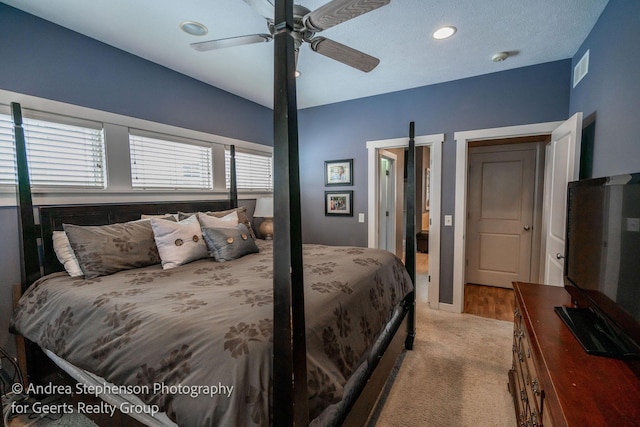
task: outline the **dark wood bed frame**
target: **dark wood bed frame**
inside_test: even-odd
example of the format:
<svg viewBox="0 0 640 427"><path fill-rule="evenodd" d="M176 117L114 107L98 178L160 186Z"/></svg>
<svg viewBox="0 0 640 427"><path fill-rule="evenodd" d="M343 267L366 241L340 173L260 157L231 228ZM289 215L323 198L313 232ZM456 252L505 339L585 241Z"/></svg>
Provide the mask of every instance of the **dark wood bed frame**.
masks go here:
<svg viewBox="0 0 640 427"><path fill-rule="evenodd" d="M272 425L277 426L304 426L309 425L307 385L300 194L297 113L294 72L294 41L290 34L293 28L293 0L275 0L275 18L274 163L279 166L274 169L274 249L274 273L273 410ZM62 269L53 252L51 237L53 230L61 230L64 222L86 225L101 225L138 219L142 213L153 214L181 211L187 212L225 209L237 207L237 190L235 180L234 150L232 146L231 176L232 180L229 200L202 202L107 204L87 206L43 206L39 208L40 224L36 224L29 178L26 147L20 105L12 102L12 113L15 132L18 181L19 227L22 259L21 268L22 277L21 288L23 292L40 276ZM392 332L369 359L367 381L361 383L350 401L346 402L334 425L361 426L365 424L375 405L398 356L404 348L411 350L415 336L415 291L403 300L403 314L391 328ZM416 233L415 228L415 140L414 125L411 121L409 132L409 147L407 159L407 219L405 265L414 284L415 282ZM29 378L37 379L37 349L27 347L27 365Z"/></svg>

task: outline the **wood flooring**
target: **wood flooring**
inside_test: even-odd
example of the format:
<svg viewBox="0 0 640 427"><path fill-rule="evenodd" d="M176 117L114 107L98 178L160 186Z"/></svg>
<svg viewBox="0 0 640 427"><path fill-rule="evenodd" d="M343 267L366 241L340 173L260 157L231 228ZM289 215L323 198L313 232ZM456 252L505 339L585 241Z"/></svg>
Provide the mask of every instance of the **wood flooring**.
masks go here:
<svg viewBox="0 0 640 427"><path fill-rule="evenodd" d="M482 285L470 284L465 284L464 308L464 312L480 316L501 320L513 321L514 315L515 302L513 290L505 288Z"/></svg>
<svg viewBox="0 0 640 427"><path fill-rule="evenodd" d="M466 313L473 314L478 316L496 319L500 320L513 321L513 314L515 301L514 298L513 290L504 288L483 285L469 284L465 284L464 311ZM417 274L427 274L428 270L428 262L429 258L427 253L416 253L416 270Z"/></svg>

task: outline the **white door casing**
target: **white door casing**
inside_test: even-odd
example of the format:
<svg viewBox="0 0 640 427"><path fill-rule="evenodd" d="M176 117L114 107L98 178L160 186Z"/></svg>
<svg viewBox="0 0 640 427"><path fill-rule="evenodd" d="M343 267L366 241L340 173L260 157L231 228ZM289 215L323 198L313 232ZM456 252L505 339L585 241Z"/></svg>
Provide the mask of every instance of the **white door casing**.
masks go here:
<svg viewBox="0 0 640 427"><path fill-rule="evenodd" d="M543 215L543 245L541 265L542 271L540 277L544 277L544 284L559 286L563 286L566 220L566 208L567 186L569 181L577 180L579 175L580 144L582 129L582 113L578 112L552 132L551 141L546 150L544 202Z"/></svg>
<svg viewBox="0 0 640 427"><path fill-rule="evenodd" d="M421 302L427 302L431 308L439 308L440 262L441 173L442 155L442 144L444 140L444 134L435 134L433 135L424 135L415 137L416 146L429 146L431 154L430 166L431 170L430 189L430 220L429 243L429 275L430 279L428 290L423 286L416 286L416 301ZM371 141L366 142L368 153L368 247L377 247L378 237L378 212L379 196L378 191L379 181L378 154L379 150L408 147L408 137L391 139Z"/></svg>
<svg viewBox="0 0 640 427"><path fill-rule="evenodd" d="M445 310L459 313L463 311L464 305L465 257L465 237L466 225L467 173L468 145L470 141L481 140L519 137L537 135L548 135L565 122L548 122L544 123L457 132L453 133L456 143L456 171L455 186L454 235L453 284L452 303L440 303L440 308Z"/></svg>

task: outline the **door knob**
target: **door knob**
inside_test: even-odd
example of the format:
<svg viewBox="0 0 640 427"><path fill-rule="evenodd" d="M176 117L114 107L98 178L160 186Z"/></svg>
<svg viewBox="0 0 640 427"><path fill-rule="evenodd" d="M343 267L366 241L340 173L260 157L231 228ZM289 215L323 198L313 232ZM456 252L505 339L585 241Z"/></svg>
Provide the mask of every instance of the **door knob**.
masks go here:
<svg viewBox="0 0 640 427"><path fill-rule="evenodd" d="M556 256L557 259L560 260L565 258L564 255L563 255L559 253L557 253Z"/></svg>
<svg viewBox="0 0 640 427"><path fill-rule="evenodd" d="M532 228L528 225L526 225L523 227L525 231L528 231Z"/></svg>

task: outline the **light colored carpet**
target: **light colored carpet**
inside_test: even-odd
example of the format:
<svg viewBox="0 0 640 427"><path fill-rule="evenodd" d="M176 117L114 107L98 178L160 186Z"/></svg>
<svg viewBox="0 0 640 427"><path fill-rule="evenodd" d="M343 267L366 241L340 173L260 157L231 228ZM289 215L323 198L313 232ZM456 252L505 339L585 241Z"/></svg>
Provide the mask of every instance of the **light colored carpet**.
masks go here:
<svg viewBox="0 0 640 427"><path fill-rule="evenodd" d="M483 318L467 314L458 314L429 309L424 304L417 309L416 336L414 350L406 352L395 378L381 406L381 410L373 423L376 427L453 426L486 427L515 426L516 422L512 401L507 386L508 379L507 374L511 366L511 356L513 323Z"/></svg>

